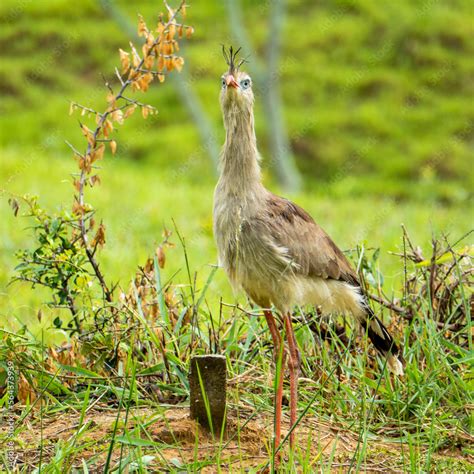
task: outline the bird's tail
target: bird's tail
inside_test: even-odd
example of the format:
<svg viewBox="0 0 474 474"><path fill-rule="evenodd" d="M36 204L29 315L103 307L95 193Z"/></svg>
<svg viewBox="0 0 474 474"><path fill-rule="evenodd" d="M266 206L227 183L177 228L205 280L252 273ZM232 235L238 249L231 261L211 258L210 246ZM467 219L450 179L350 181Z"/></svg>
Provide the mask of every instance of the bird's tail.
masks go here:
<svg viewBox="0 0 474 474"><path fill-rule="evenodd" d="M368 305L365 306L366 312L365 317L360 318L360 323L362 327L367 333L371 341L379 353L383 356L387 358L387 363L390 370L395 374L400 376L404 374L403 365L403 361L400 349L384 325Z"/></svg>

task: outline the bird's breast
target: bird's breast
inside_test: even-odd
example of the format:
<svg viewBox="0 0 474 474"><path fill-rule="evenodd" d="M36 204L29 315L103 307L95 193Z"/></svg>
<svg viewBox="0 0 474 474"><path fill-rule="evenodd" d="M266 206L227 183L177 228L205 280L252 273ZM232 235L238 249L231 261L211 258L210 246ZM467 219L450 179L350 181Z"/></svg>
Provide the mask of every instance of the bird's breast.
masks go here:
<svg viewBox="0 0 474 474"><path fill-rule="evenodd" d="M236 287L243 287L248 293L255 288L262 288L261 293L265 293L264 288L270 285L274 287L280 280L285 279L292 270L292 265L286 249L278 245L273 241L260 216L262 210L254 203L249 204L238 200L230 199L221 199L216 195L214 203L214 234L218 250L220 265L224 268L232 283Z"/></svg>
<svg viewBox="0 0 474 474"><path fill-rule="evenodd" d="M219 261L231 278L234 276L238 253L242 236L242 231L246 221L243 206L239 203L232 200L223 200L215 199L213 217L213 229L218 251Z"/></svg>

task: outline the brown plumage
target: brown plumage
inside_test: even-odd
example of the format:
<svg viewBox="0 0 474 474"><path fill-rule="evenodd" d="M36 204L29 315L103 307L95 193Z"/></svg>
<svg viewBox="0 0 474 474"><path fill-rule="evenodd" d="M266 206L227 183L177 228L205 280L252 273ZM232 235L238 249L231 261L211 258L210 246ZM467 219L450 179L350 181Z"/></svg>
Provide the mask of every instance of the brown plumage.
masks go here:
<svg viewBox="0 0 474 474"><path fill-rule="evenodd" d="M363 294L356 272L339 248L305 210L288 200L275 195L266 189L262 183L254 127L252 82L250 77L239 69L232 48L225 54L230 70L223 75L220 99L226 132L226 138L220 161L220 177L214 194L214 232L221 264L226 271L234 287L243 289L254 302L263 308L276 349L283 343L271 310L273 305L282 316L288 341L291 394L290 418L293 425L296 420L296 384L299 367L299 354L291 323L290 312L296 304L317 306L325 313L346 313L352 315L367 333L380 353L387 356L389 365L396 374L404 373L397 355L399 350L383 324L371 311ZM276 444L280 436L282 383L276 395Z"/></svg>
<svg viewBox="0 0 474 474"><path fill-rule="evenodd" d="M274 229L274 238L282 245L287 248L291 248L292 257L299 267L298 272L310 277L318 277L344 281L353 285L359 286L357 275L342 252L325 232L305 210L288 200L272 194L267 201L267 207L266 216L268 220L268 227Z"/></svg>

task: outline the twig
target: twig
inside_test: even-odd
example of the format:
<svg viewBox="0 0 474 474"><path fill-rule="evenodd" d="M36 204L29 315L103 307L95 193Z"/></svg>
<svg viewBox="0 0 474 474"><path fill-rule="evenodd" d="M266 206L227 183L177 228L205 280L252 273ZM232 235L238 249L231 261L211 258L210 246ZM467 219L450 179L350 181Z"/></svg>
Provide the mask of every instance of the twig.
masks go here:
<svg viewBox="0 0 474 474"><path fill-rule="evenodd" d="M66 140L65 142L72 150L75 154L81 158L82 158L85 156L77 150L70 142Z"/></svg>
<svg viewBox="0 0 474 474"><path fill-rule="evenodd" d="M86 219L83 210L85 203L84 192L85 194L85 185L87 181L87 172L85 167L83 167L80 174L78 196L77 201L81 209L79 221L80 232L87 257L101 286L104 296L107 302L112 303L112 293L107 284L98 263L95 258L94 254L89 244L86 226ZM109 116L113 111L107 110L101 115L98 123L88 143L86 152L84 156L88 156L92 152L98 137L102 130ZM130 78L125 81L121 80L121 87L119 91L111 102L115 102L122 98L125 91L131 84L134 79ZM176 16L181 10L185 4L185 0L183 0L178 7L173 13L164 27L164 32L173 23ZM159 43L162 39L160 34L154 41L149 50L151 52ZM146 56L144 56L135 69L141 69L145 61Z"/></svg>
<svg viewBox="0 0 474 474"><path fill-rule="evenodd" d="M407 311L406 310L392 302L386 300L382 298L372 294L368 293L368 297L372 300L375 301L393 311L399 314L403 314Z"/></svg>

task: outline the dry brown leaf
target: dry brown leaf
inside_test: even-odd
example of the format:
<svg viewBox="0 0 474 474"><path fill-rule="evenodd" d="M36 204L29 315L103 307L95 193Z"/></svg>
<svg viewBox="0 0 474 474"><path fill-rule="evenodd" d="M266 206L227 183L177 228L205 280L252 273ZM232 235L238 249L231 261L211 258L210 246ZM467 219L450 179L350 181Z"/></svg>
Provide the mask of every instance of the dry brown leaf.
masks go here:
<svg viewBox="0 0 474 474"><path fill-rule="evenodd" d="M153 68L155 58L153 55L149 55L145 57L144 65L145 69L149 69Z"/></svg>
<svg viewBox="0 0 474 474"><path fill-rule="evenodd" d="M89 180L91 187L92 187L96 184L100 184L101 181L99 176L97 175L92 175Z"/></svg>
<svg viewBox="0 0 474 474"><path fill-rule="evenodd" d="M157 68L158 72L160 72L164 69L165 65L165 61L163 55L160 54L158 58L157 64Z"/></svg>
<svg viewBox="0 0 474 474"><path fill-rule="evenodd" d="M181 57L174 57L174 66L179 72L182 70L184 63L184 59Z"/></svg>
<svg viewBox="0 0 474 474"><path fill-rule="evenodd" d="M158 262L160 268L164 268L166 260L165 252L164 251L162 246L161 245L156 249L156 253Z"/></svg>
<svg viewBox="0 0 474 474"><path fill-rule="evenodd" d="M150 45L149 47L148 43L144 43L142 46L142 52L143 58L145 58L149 55L150 49Z"/></svg>
<svg viewBox="0 0 474 474"><path fill-rule="evenodd" d="M153 79L153 74L149 72L147 73L145 73L141 78L141 80L140 87L143 92L145 92L148 90L149 86Z"/></svg>
<svg viewBox="0 0 474 474"><path fill-rule="evenodd" d="M176 28L175 24L171 24L168 29L168 31L167 40L170 41L173 39L176 33Z"/></svg>
<svg viewBox="0 0 474 474"><path fill-rule="evenodd" d="M90 159L91 163L95 163L94 162L102 159L104 154L105 149L105 145L106 144L102 143L96 149L92 151L90 155Z"/></svg>
<svg viewBox="0 0 474 474"><path fill-rule="evenodd" d="M160 35L163 33L164 29L164 25L165 26L160 20L157 25L156 32L157 32L159 36Z"/></svg>
<svg viewBox="0 0 474 474"><path fill-rule="evenodd" d="M140 83L141 77L139 77L139 78L131 82L131 87L132 91L136 91L140 90Z"/></svg>
<svg viewBox="0 0 474 474"><path fill-rule="evenodd" d="M190 26L189 25L186 29L186 37L187 39L191 38L191 37L194 32L194 28Z"/></svg>
<svg viewBox="0 0 474 474"><path fill-rule="evenodd" d="M86 138L88 143L92 148L95 144L94 136L92 132L86 125L82 124L80 124L81 130L83 134Z"/></svg>
<svg viewBox="0 0 474 474"><path fill-rule="evenodd" d="M73 204L72 211L73 214L76 215L83 215L84 213L84 208L81 206L77 200L75 200Z"/></svg>
<svg viewBox="0 0 474 474"><path fill-rule="evenodd" d="M115 155L117 149L117 145L116 141L112 140L110 142L110 148L113 155Z"/></svg>
<svg viewBox="0 0 474 474"><path fill-rule="evenodd" d="M130 117L135 111L137 107L136 104L132 104L134 105L129 106L126 110L124 114L124 119L126 119Z"/></svg>
<svg viewBox="0 0 474 474"><path fill-rule="evenodd" d="M26 404L26 402L33 402L36 398L36 394L34 389L27 380L23 374L19 374L18 385L17 398L22 404Z"/></svg>
<svg viewBox="0 0 474 474"><path fill-rule="evenodd" d="M98 228L97 232L92 241L92 246L94 247L98 246L102 248L105 243L105 227L103 223L101 223Z"/></svg>
<svg viewBox="0 0 474 474"><path fill-rule="evenodd" d="M121 109L118 109L114 110L110 115L112 120L113 120L119 123L119 124L123 124L124 119L124 115Z"/></svg>
<svg viewBox="0 0 474 474"><path fill-rule="evenodd" d="M144 36L146 35L148 30L145 22L142 16L140 15L139 14L138 31L138 36Z"/></svg>
<svg viewBox="0 0 474 474"><path fill-rule="evenodd" d="M146 42L150 48L152 47L155 41L155 39L154 35L150 32L149 31L146 38Z"/></svg>
<svg viewBox="0 0 474 474"><path fill-rule="evenodd" d="M17 199L13 198L9 198L8 202L12 209L15 217L18 215L19 209L20 207Z"/></svg>
<svg viewBox="0 0 474 474"><path fill-rule="evenodd" d="M111 121L107 119L104 123L103 126L103 133L105 137L109 137L109 135L113 130L114 129L113 125Z"/></svg>
<svg viewBox="0 0 474 474"><path fill-rule="evenodd" d="M119 49L120 58L122 70L122 74L124 74L129 70L130 66L130 54L121 49Z"/></svg>

